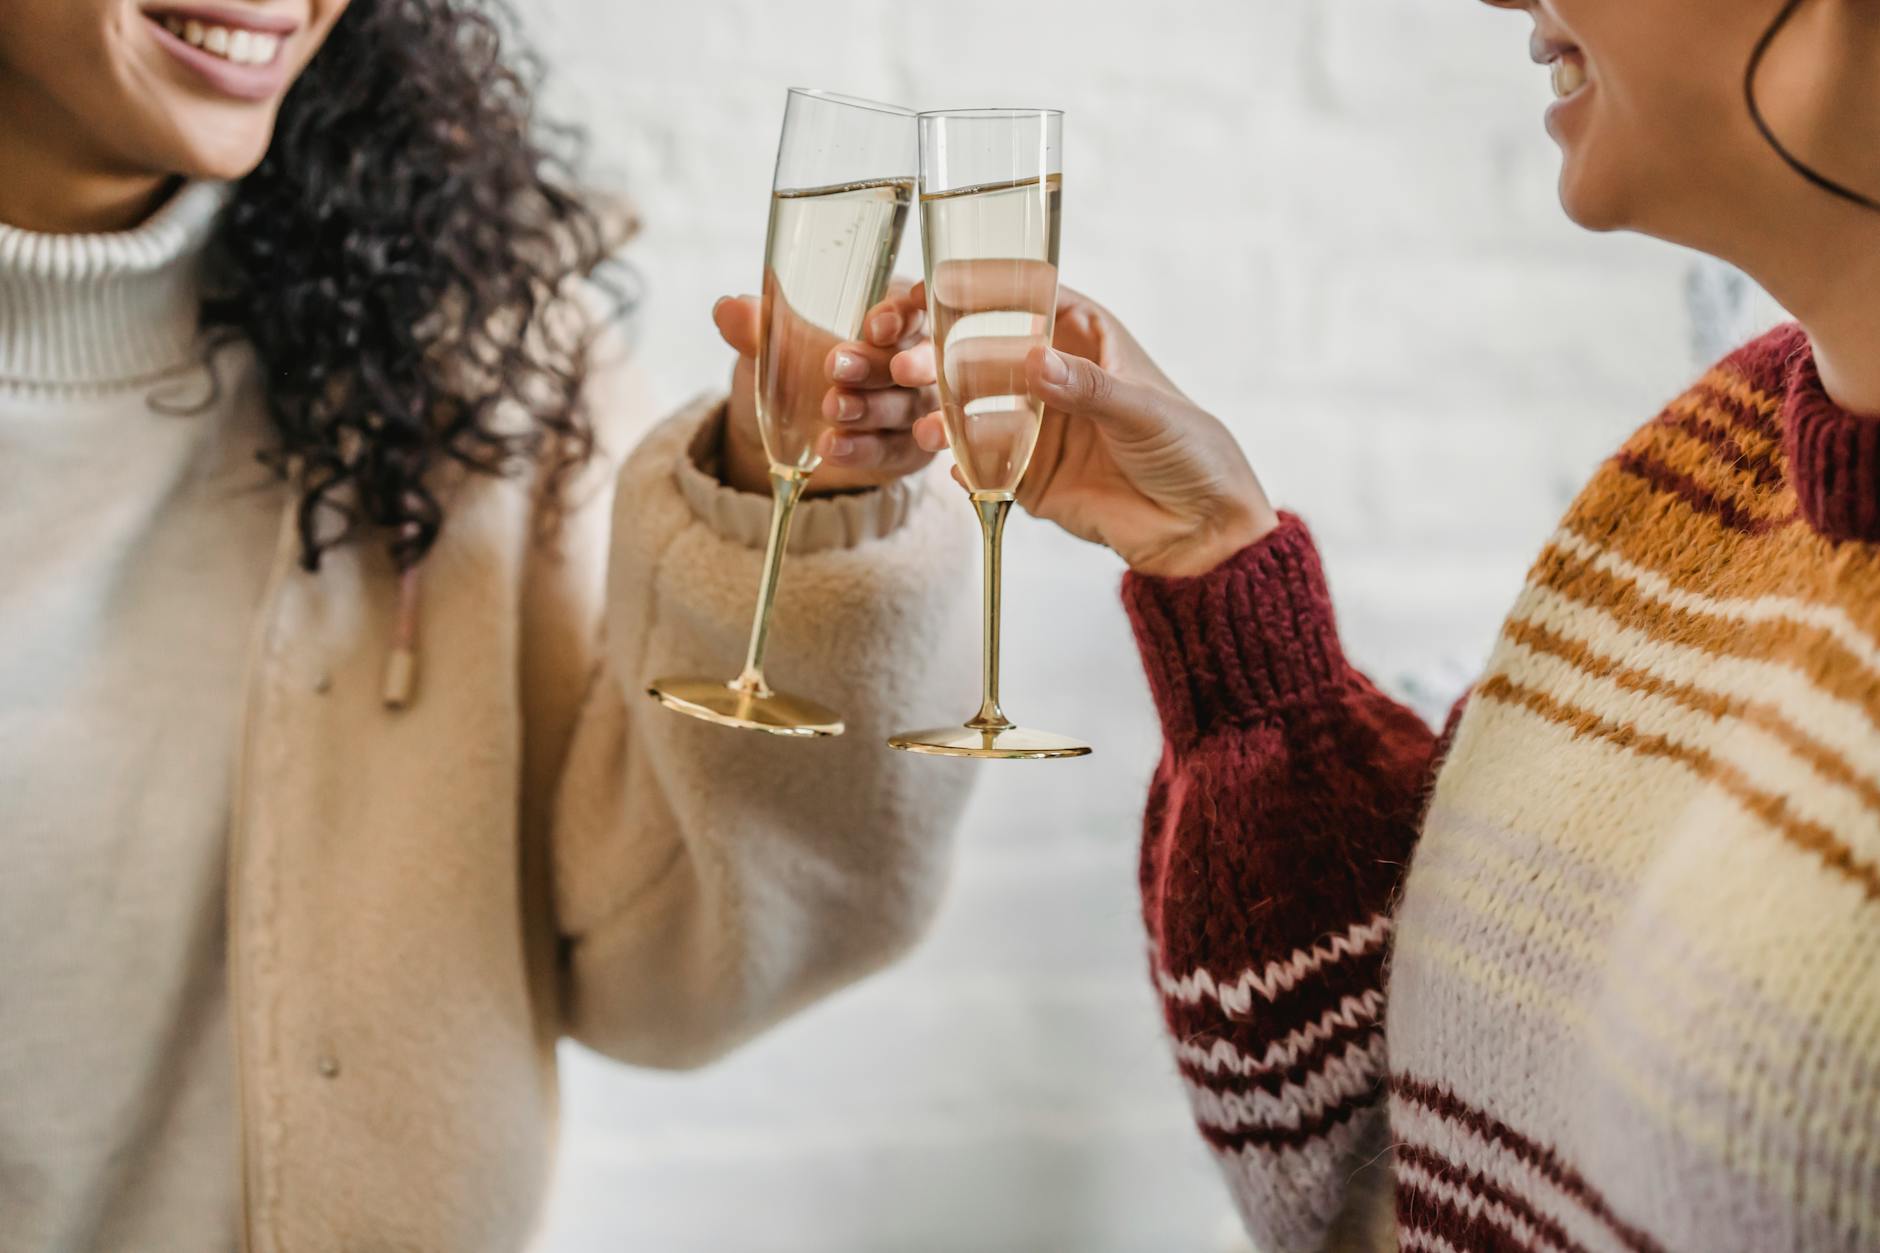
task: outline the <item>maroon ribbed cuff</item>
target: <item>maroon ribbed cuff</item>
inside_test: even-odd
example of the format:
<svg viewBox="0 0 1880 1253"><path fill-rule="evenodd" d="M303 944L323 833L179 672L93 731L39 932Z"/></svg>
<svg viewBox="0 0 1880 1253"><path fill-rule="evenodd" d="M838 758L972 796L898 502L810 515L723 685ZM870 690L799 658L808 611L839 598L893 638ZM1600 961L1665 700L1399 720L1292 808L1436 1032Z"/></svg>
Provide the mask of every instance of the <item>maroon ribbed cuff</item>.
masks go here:
<svg viewBox="0 0 1880 1253"><path fill-rule="evenodd" d="M1168 739L1182 743L1224 725L1244 725L1323 700L1348 677L1322 566L1306 526L1297 516L1285 512L1278 528L1205 575L1185 579L1126 574L1122 592Z"/></svg>
<svg viewBox="0 0 1880 1253"><path fill-rule="evenodd" d="M1789 360L1784 415L1790 478L1803 514L1816 531L1832 541L1880 541L1880 419L1851 414L1835 403L1824 390L1812 350L1805 343Z"/></svg>

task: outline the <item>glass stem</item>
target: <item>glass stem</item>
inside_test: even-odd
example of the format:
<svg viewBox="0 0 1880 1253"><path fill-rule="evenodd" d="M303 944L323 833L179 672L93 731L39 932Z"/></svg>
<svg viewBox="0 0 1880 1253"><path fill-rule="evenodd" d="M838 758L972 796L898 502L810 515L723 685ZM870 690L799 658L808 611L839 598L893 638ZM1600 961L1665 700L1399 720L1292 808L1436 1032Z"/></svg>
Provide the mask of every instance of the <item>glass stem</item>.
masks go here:
<svg viewBox="0 0 1880 1253"><path fill-rule="evenodd" d="M760 699L772 694L764 678L763 669L776 593L793 514L802 496L808 476L802 470L772 467L770 472L773 506L762 577L744 669L732 686Z"/></svg>
<svg viewBox="0 0 1880 1253"><path fill-rule="evenodd" d="M1002 538L1005 522L1013 502L1013 494L1005 492L973 492L972 499L980 522L983 543L984 617L982 644L983 668L983 689L982 704L977 714L965 724L968 728L984 731L1004 731L1014 726L1004 714L999 704L999 672Z"/></svg>

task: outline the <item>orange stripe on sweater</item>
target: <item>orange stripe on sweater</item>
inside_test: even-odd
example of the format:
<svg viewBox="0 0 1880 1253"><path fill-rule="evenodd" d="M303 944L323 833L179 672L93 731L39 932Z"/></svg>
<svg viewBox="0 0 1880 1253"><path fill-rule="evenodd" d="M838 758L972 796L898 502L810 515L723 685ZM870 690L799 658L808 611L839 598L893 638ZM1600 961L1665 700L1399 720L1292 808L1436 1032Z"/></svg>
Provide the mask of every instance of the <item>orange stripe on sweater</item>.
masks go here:
<svg viewBox="0 0 1880 1253"><path fill-rule="evenodd" d="M1699 388L1711 388L1761 419L1766 430L1779 437L1780 433L1780 415L1784 397L1759 389L1733 365L1723 364L1711 370L1699 384Z"/></svg>
<svg viewBox="0 0 1880 1253"><path fill-rule="evenodd" d="M1745 470L1742 454L1720 455L1720 441L1710 437L1714 429L1700 426L1695 433L1673 420L1659 420L1643 428L1627 441L1619 459L1644 459L1663 466L1702 488L1707 494L1769 527L1786 521L1796 513L1796 495L1766 461L1760 461L1761 475L1752 467ZM1723 440L1722 447L1734 447L1734 440Z"/></svg>
<svg viewBox="0 0 1880 1253"><path fill-rule="evenodd" d="M1777 595L1838 607L1869 635L1880 640L1880 548L1832 543L1806 525L1791 525L1753 535L1731 529L1715 519L1670 503L1654 485L1626 474L1608 462L1562 521L1565 528L1590 538L1615 555L1656 572L1675 587L1723 599Z"/></svg>
<svg viewBox="0 0 1880 1253"><path fill-rule="evenodd" d="M1696 405L1708 406L1738 435L1753 444L1767 450L1773 458L1783 459L1781 409L1782 401L1748 386L1738 374L1718 368L1710 372L1670 406L1674 410Z"/></svg>
<svg viewBox="0 0 1880 1253"><path fill-rule="evenodd" d="M1718 412L1714 405L1694 404L1682 409L1675 407L1664 414L1661 420L1664 424L1701 443L1720 459L1720 464L1748 477L1755 488L1771 491L1779 490L1783 484L1783 469L1768 452L1755 450L1750 440L1730 428L1727 420L1714 416Z"/></svg>
<svg viewBox="0 0 1880 1253"><path fill-rule="evenodd" d="M1873 718L1880 718L1880 676L1826 629L1791 619L1752 621L1670 606L1646 596L1628 579L1596 567L1557 546L1548 548L1529 577L1532 583L1609 614L1622 625L1633 627L1654 637L1717 656L1795 663L1813 684L1826 693L1861 706Z"/></svg>
<svg viewBox="0 0 1880 1253"><path fill-rule="evenodd" d="M1858 885L1868 901L1880 902L1880 868L1857 857L1851 847L1826 828L1791 813L1784 799L1755 787L1732 765L1719 761L1703 751L1680 745L1662 736L1645 733L1628 724L1613 722L1497 674L1476 689L1481 698L1516 706L1569 729L1579 736L1602 740L1644 756L1677 762L1718 788L1779 833L1787 841L1817 858L1826 868Z"/></svg>
<svg viewBox="0 0 1880 1253"><path fill-rule="evenodd" d="M1738 719L1771 735L1826 778L1855 792L1869 809L1880 815L1880 787L1854 768L1839 753L1794 725L1772 706L1706 691L1686 683L1674 682L1596 654L1584 644L1528 621L1511 620L1504 629L1504 637L1531 649L1561 658L1583 673L1612 681L1623 688L1666 699L1717 719Z"/></svg>

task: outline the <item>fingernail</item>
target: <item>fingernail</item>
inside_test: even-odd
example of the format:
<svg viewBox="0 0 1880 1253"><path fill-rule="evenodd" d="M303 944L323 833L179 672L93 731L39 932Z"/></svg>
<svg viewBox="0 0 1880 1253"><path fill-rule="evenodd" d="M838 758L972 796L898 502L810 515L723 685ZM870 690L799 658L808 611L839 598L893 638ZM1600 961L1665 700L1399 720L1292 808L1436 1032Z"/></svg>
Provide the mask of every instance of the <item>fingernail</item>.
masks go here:
<svg viewBox="0 0 1880 1253"><path fill-rule="evenodd" d="M871 337L878 342L885 343L894 341L901 333L901 319L899 315L891 312L886 312L875 315L870 324Z"/></svg>
<svg viewBox="0 0 1880 1253"><path fill-rule="evenodd" d="M851 422L859 420L864 414L865 406L860 398L846 393L836 394L834 420L841 422Z"/></svg>
<svg viewBox="0 0 1880 1253"><path fill-rule="evenodd" d="M856 443L853 439L843 436L834 436L828 440L828 456L837 459L847 458L853 451Z"/></svg>
<svg viewBox="0 0 1880 1253"><path fill-rule="evenodd" d="M712 310L714 314L726 303L732 299L730 296L720 296L714 303Z"/></svg>
<svg viewBox="0 0 1880 1253"><path fill-rule="evenodd" d="M1055 386L1064 384L1069 378L1068 366L1062 356L1054 350L1047 349L1042 357L1040 374L1044 381Z"/></svg>
<svg viewBox="0 0 1880 1253"><path fill-rule="evenodd" d="M860 381L867 376L867 365L861 357L847 352L838 352L835 358L832 374L834 378L840 381Z"/></svg>

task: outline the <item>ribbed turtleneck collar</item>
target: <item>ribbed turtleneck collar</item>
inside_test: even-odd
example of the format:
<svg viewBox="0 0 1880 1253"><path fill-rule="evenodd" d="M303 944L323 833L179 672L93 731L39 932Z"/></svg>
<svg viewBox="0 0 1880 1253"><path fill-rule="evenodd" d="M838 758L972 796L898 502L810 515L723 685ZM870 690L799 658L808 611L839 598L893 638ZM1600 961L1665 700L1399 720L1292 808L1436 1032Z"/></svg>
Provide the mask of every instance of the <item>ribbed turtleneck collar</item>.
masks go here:
<svg viewBox="0 0 1880 1253"><path fill-rule="evenodd" d="M1829 396L1821 380L1812 346L1798 328L1786 353L1782 381L1784 435L1791 479L1802 514L1817 532L1834 541L1880 542L1880 418L1859 416L1846 411Z"/></svg>
<svg viewBox="0 0 1880 1253"><path fill-rule="evenodd" d="M200 307L200 260L218 215L230 194L226 183L186 184L140 227L119 234L43 235L0 224L0 387L98 388L152 380L190 361L197 338Z"/></svg>

